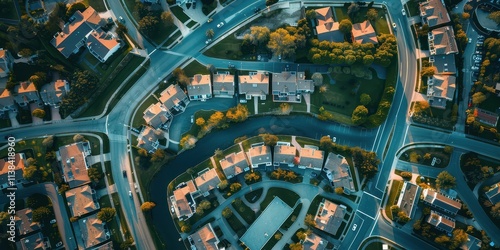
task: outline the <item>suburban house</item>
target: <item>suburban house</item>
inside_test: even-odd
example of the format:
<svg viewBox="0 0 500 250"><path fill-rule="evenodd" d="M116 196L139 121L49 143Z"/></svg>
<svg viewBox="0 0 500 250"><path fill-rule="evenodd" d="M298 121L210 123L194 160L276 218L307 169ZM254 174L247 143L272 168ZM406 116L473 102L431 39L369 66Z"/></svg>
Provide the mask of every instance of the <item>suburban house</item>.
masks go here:
<svg viewBox="0 0 500 250"><path fill-rule="evenodd" d="M175 213L178 219L182 221L187 219L191 217L196 211L196 203L192 193L197 193L197 190L192 179L177 188L173 191L173 195L170 198L172 205L172 213Z"/></svg>
<svg viewBox="0 0 500 250"><path fill-rule="evenodd" d="M244 152L242 151L237 152L239 153L234 153L234 152L226 156L225 157L225 158L220 160L219 162L224 173L227 178L229 179L239 174L250 170L250 166L249 165Z"/></svg>
<svg viewBox="0 0 500 250"><path fill-rule="evenodd" d="M451 26L446 26L434 29L430 32L428 34L429 47L430 55L441 55L454 54L458 53L458 49L453 30Z"/></svg>
<svg viewBox="0 0 500 250"><path fill-rule="evenodd" d="M350 192L356 192L352 176L349 165L347 161L344 156L333 154L335 153L329 153L326 161L324 165L323 171L326 172L328 178L331 182L334 188L342 187L346 194L350 194Z"/></svg>
<svg viewBox="0 0 500 250"><path fill-rule="evenodd" d="M172 120L172 115L165 106L165 105L160 102L155 103L157 104L151 104L143 113L143 118L146 122L150 126L155 129L167 129L169 126Z"/></svg>
<svg viewBox="0 0 500 250"><path fill-rule="evenodd" d="M2 48L0 48L0 78L3 78L9 76L9 73L12 71L13 67L14 59L10 52L9 51Z"/></svg>
<svg viewBox="0 0 500 250"><path fill-rule="evenodd" d="M430 106L438 108L445 109L447 101L452 101L455 93L456 85L456 77L452 75L444 75L436 74L431 77L428 77L427 84L428 84L427 93L427 97L429 98L429 102Z"/></svg>
<svg viewBox="0 0 500 250"><path fill-rule="evenodd" d="M97 201L96 191L92 189L88 184L83 186L77 187L69 190L65 192L67 203L73 217L77 216L81 216L94 211L101 207Z"/></svg>
<svg viewBox="0 0 500 250"><path fill-rule="evenodd" d="M311 93L314 92L314 85L312 80L305 80L305 72L287 71L279 73L273 73L272 82L272 87L273 101L278 102L290 102L301 103L301 94Z"/></svg>
<svg viewBox="0 0 500 250"><path fill-rule="evenodd" d="M41 91L39 93L44 104L44 105L48 105L56 107L58 107L60 102L62 102L62 98L70 91L70 87L68 82L65 80L58 79L57 81L46 84L41 87Z"/></svg>
<svg viewBox="0 0 500 250"><path fill-rule="evenodd" d="M40 99L35 84L31 82L21 82L20 84L15 86L14 96L14 100L21 106L24 107L34 102L39 103Z"/></svg>
<svg viewBox="0 0 500 250"><path fill-rule="evenodd" d="M0 191L10 186L16 186L20 184L28 182L23 178L23 171L25 167L26 163L26 157L24 153L16 153L13 160L15 164L14 169L14 175L9 180L9 171L11 171L9 168L10 164L8 158L0 159ZM11 179L14 177L14 180Z"/></svg>
<svg viewBox="0 0 500 250"><path fill-rule="evenodd" d="M252 168L264 167L273 165L272 164L272 160L270 147L268 146L263 145L255 146L252 145L247 154L251 164Z"/></svg>
<svg viewBox="0 0 500 250"><path fill-rule="evenodd" d="M451 21L449 14L441 0L427 0L429 1L419 3L420 11L420 15L423 24L427 24L431 28L443 24L447 23Z"/></svg>
<svg viewBox="0 0 500 250"><path fill-rule="evenodd" d="M458 72L457 71L455 60L455 54L446 54L442 55L434 55L429 57L429 62L434 66L436 70L436 74L443 74L454 75Z"/></svg>
<svg viewBox="0 0 500 250"><path fill-rule="evenodd" d="M328 241L313 233L311 233L305 237L307 238L302 242L303 248L303 250L325 250L328 244Z"/></svg>
<svg viewBox="0 0 500 250"><path fill-rule="evenodd" d="M467 234L468 237L466 242L462 244L463 245L459 247L459 249L464 250L478 250L481 248L482 242L482 241L475 237L469 234Z"/></svg>
<svg viewBox="0 0 500 250"><path fill-rule="evenodd" d="M87 40L86 42L89 52L101 62L103 63L121 47L119 40L111 33L104 32L102 29L98 28L99 29L93 31L88 35L86 36Z"/></svg>
<svg viewBox="0 0 500 250"><path fill-rule="evenodd" d="M0 116L6 116L9 111L13 111L16 110L15 107L14 102L14 98L10 91L7 89L0 89ZM9 117L4 117L7 118Z"/></svg>
<svg viewBox="0 0 500 250"><path fill-rule="evenodd" d="M211 225L211 223L209 223L204 226L194 233L188 236L188 239L191 246L191 249L197 249L216 250L220 248L218 246L219 242L220 242Z"/></svg>
<svg viewBox="0 0 500 250"><path fill-rule="evenodd" d="M239 94L244 94L246 100L251 100L252 97L260 98L262 100L266 100L266 97L269 93L269 75L264 72L250 72L249 75L238 75L239 81Z"/></svg>
<svg viewBox="0 0 500 250"><path fill-rule="evenodd" d="M275 168L278 167L294 167L295 163L294 162L296 155L297 150L295 146L290 146L290 143L288 143L278 142L278 143L274 148L273 164Z"/></svg>
<svg viewBox="0 0 500 250"><path fill-rule="evenodd" d="M210 77L210 75L205 75L197 74L190 78L190 82L187 87L188 94L190 100L199 100L204 101L208 99L212 98L212 85Z"/></svg>
<svg viewBox="0 0 500 250"><path fill-rule="evenodd" d="M81 47L85 46L89 49L90 53L100 61L104 62L114 53L120 48L120 42L112 35L106 33L99 28L106 25L106 21L102 19L96 11L90 6L82 13L78 9L69 20L62 28L61 32L56 33L50 43L66 58L69 58L72 54L76 54Z"/></svg>
<svg viewBox="0 0 500 250"><path fill-rule="evenodd" d="M319 206L315 216L316 228L331 234L335 235L341 225L343 220L346 213L346 207L343 205L338 205L328 200L323 199Z"/></svg>
<svg viewBox="0 0 500 250"><path fill-rule="evenodd" d="M30 208L26 208L21 210L16 211L15 216L16 227L17 227L20 236L29 234L33 232L35 232L41 229L41 224L38 222L34 222L32 219L32 209Z"/></svg>
<svg viewBox="0 0 500 250"><path fill-rule="evenodd" d="M417 208L417 205L419 200L421 189L420 187L410 182L406 181L403 184L399 197L397 204L401 211L405 212L406 214L409 218L413 218L414 215Z"/></svg>
<svg viewBox="0 0 500 250"><path fill-rule="evenodd" d="M180 85L174 84L176 85L171 85L161 92L159 100L160 100L169 111L170 112L175 115L176 114L183 112L187 105L188 105L189 101L188 97L184 92L179 86Z"/></svg>
<svg viewBox="0 0 500 250"><path fill-rule="evenodd" d="M210 191L217 187L218 185L221 181L219 177L215 168L209 169L208 168L198 173L198 177L195 178L195 183L200 193L204 196L208 196Z"/></svg>
<svg viewBox="0 0 500 250"><path fill-rule="evenodd" d="M16 243L16 249L21 250L34 250L32 249L41 250L50 249L49 246L48 242L45 241L46 237L40 232L39 232L23 238L22 238L17 242Z"/></svg>
<svg viewBox="0 0 500 250"><path fill-rule="evenodd" d="M490 202L494 205L499 202L500 202L500 183L496 183L485 193Z"/></svg>
<svg viewBox="0 0 500 250"><path fill-rule="evenodd" d="M299 153L300 157L298 167L302 169L308 168L314 170L321 171L321 170L323 166L324 155L324 151L320 150L316 147L315 146L305 145L306 146L301 148Z"/></svg>
<svg viewBox="0 0 500 250"><path fill-rule="evenodd" d="M89 183L90 179L87 171L89 167L87 159L91 154L90 146L88 142L80 142L60 147L56 154L57 158L61 165L64 180L68 183L69 187L72 188L80 186Z"/></svg>
<svg viewBox="0 0 500 250"><path fill-rule="evenodd" d="M137 139L138 145L137 143L137 147L144 149L149 153L153 154L158 148L159 146L159 140L160 138L156 130L148 126L144 126L139 135Z"/></svg>
<svg viewBox="0 0 500 250"><path fill-rule="evenodd" d="M90 248L106 241L110 238L110 233L105 225L106 223L98 219L96 212L94 214L84 218L78 220L78 224L80 228L80 232L81 234L76 237L80 236L81 238L76 240L79 242L81 241L84 249Z"/></svg>
<svg viewBox="0 0 500 250"><path fill-rule="evenodd" d="M428 217L427 222L428 223L432 225L437 229L441 231L443 231L449 234L452 233L452 232L455 227L455 220L432 210L431 209L431 213Z"/></svg>
<svg viewBox="0 0 500 250"><path fill-rule="evenodd" d="M370 22L371 21L365 20L364 22L358 23L353 24L351 33L352 35L352 41L358 43L362 44L367 43L378 44L377 34L376 33L373 27Z"/></svg>
<svg viewBox="0 0 500 250"><path fill-rule="evenodd" d="M235 76L230 74L229 72L217 72L217 73L213 75L213 91L214 97L221 97L232 98L235 94Z"/></svg>
<svg viewBox="0 0 500 250"><path fill-rule="evenodd" d="M477 121L484 124L489 126L496 127L498 122L499 116L497 113L491 112L483 109L477 108L475 108L473 114Z"/></svg>
<svg viewBox="0 0 500 250"><path fill-rule="evenodd" d="M323 7L325 8L315 9L317 22L316 29L316 33L319 41L342 42L344 41L344 34L339 29L339 23L334 21L333 17L332 8L330 7Z"/></svg>
<svg viewBox="0 0 500 250"><path fill-rule="evenodd" d="M424 189L422 192L422 198L424 202L434 208L437 208L445 212L455 215L460 210L462 205L460 202L447 197L433 190L429 189Z"/></svg>

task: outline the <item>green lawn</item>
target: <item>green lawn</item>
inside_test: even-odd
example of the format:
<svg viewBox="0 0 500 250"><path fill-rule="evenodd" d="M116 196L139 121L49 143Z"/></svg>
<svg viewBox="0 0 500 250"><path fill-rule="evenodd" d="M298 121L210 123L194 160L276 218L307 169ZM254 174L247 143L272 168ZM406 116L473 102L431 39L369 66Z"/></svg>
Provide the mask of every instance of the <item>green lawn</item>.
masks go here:
<svg viewBox="0 0 500 250"><path fill-rule="evenodd" d="M239 214L249 225L253 223L256 219L256 216L254 211L238 198L231 203L231 204L233 207ZM241 202L237 202L238 199Z"/></svg>
<svg viewBox="0 0 500 250"><path fill-rule="evenodd" d="M149 193L145 191L148 190L149 184L155 174L161 169L162 165L161 163L156 163L154 164L150 162L147 163L150 163L146 166L138 166L136 165L134 169L137 172L138 180L140 186L143 191L143 195L145 195L146 199L149 198ZM132 154L133 156L132 161L137 156L139 156L137 149L137 147L132 147ZM172 156L172 155L168 153L166 154L168 158ZM133 144L137 141L133 140Z"/></svg>
<svg viewBox="0 0 500 250"><path fill-rule="evenodd" d="M178 31L175 31L173 35L165 42L164 46L169 46L171 44L181 36L182 36L182 34L180 30L176 30Z"/></svg>
<svg viewBox="0 0 500 250"><path fill-rule="evenodd" d="M439 164L435 163L434 167L438 167L443 168L448 166L449 162L450 154L446 153L443 148L427 147L419 147L415 148L411 148L405 151L405 154L400 155L400 160L406 161L408 162L419 163L424 165L431 166L432 160L434 156L442 161ZM430 159L424 159L424 155L427 153L430 153ZM405 155L408 154L408 156Z"/></svg>
<svg viewBox="0 0 500 250"><path fill-rule="evenodd" d="M90 64L95 65L99 64L101 62L93 56L89 51L84 57L84 59L88 61Z"/></svg>
<svg viewBox="0 0 500 250"><path fill-rule="evenodd" d="M252 144L263 142L262 138L260 136L256 136L249 138L241 143L243 147L245 152L249 150Z"/></svg>
<svg viewBox="0 0 500 250"><path fill-rule="evenodd" d="M107 11L104 4L103 0L84 0L84 2L88 7L89 5L91 6L98 12L103 12Z"/></svg>
<svg viewBox="0 0 500 250"><path fill-rule="evenodd" d="M298 144L299 143L303 148L306 145L311 145L320 147L319 146L319 141L311 138L296 136L296 138L295 138Z"/></svg>
<svg viewBox="0 0 500 250"><path fill-rule="evenodd" d="M350 20L349 16L347 14L347 10L343 10L345 9L341 7L334 7L335 15L336 17L336 21L340 22L340 21L344 19L348 19Z"/></svg>
<svg viewBox="0 0 500 250"><path fill-rule="evenodd" d="M281 228L283 228L286 230L291 227L296 220L296 219L302 208L302 203L299 203L295 209L294 209L292 213L287 219L281 226Z"/></svg>
<svg viewBox="0 0 500 250"><path fill-rule="evenodd" d="M385 209L387 216L391 219L393 219L392 214L392 212L390 208L392 205L396 204L397 198L401 190L403 183L403 181L395 180L393 180L391 187L390 193L387 201Z"/></svg>
<svg viewBox="0 0 500 250"><path fill-rule="evenodd" d="M105 164L105 168L106 174L108 181L109 186L114 184L113 175L112 177L111 162L109 161L107 161L103 164Z"/></svg>
<svg viewBox="0 0 500 250"><path fill-rule="evenodd" d="M236 234L240 237L245 233L246 229L245 227L239 219L233 214L229 218L225 218L227 221L229 225Z"/></svg>
<svg viewBox="0 0 500 250"><path fill-rule="evenodd" d="M196 74L209 74L210 72L205 65L202 64L195 60L189 64L183 69L185 73L186 76L191 77L195 75Z"/></svg>
<svg viewBox="0 0 500 250"><path fill-rule="evenodd" d="M98 98L95 98L94 102L82 113L78 117L85 117L98 115L103 112L107 102L111 99L111 97L117 89L134 70L144 61L143 57L133 55L131 60L127 63L111 82L110 81L104 90L103 90ZM124 86L130 88L132 85L127 84ZM115 68L112 65L110 68L111 69ZM105 79L108 77L104 77L100 79ZM129 90L124 88L123 91ZM110 109L113 107L109 107L109 111ZM135 80L131 78L130 80ZM119 60L121 61L121 57ZM132 82L135 83L135 81Z"/></svg>
<svg viewBox="0 0 500 250"><path fill-rule="evenodd" d="M217 111L213 110L199 110L201 111L197 111L194 115L194 119L196 122L196 119L200 118L200 117L205 119L205 121L208 121L209 117L214 113ZM182 135L182 137L186 136L188 134L192 135L196 137L197 137L201 129L202 128L194 123L191 126L190 130L189 130Z"/></svg>
<svg viewBox="0 0 500 250"><path fill-rule="evenodd" d="M266 196L260 205L260 210L263 211L269 204L274 198L276 196L278 197L291 207L293 207L298 199L300 198L299 195L294 192L287 189L272 187L274 188L269 188L268 192L267 192Z"/></svg>
<svg viewBox="0 0 500 250"><path fill-rule="evenodd" d="M137 109L132 121L132 127L137 128L141 127L140 126L145 124L145 120L143 118L143 113L150 105L158 102L158 100L151 95L149 95L140 107Z"/></svg>
<svg viewBox="0 0 500 250"><path fill-rule="evenodd" d="M177 6L172 6L174 7L170 7L170 9L175 16L183 23L184 23L190 19L189 16L186 15L181 7ZM132 1L130 0L125 0L128 1Z"/></svg>
<svg viewBox="0 0 500 250"><path fill-rule="evenodd" d="M131 18L135 19L136 22L140 22L138 21L140 20L138 12L134 11L136 2L135 0L124 0L126 7L132 14ZM111 0L106 0L109 1Z"/></svg>
<svg viewBox="0 0 500 250"><path fill-rule="evenodd" d="M0 128L7 128L12 126L11 123L10 119L0 119Z"/></svg>
<svg viewBox="0 0 500 250"><path fill-rule="evenodd" d="M197 24L197 22L193 20L189 21L186 25L187 27L191 28Z"/></svg>
<svg viewBox="0 0 500 250"><path fill-rule="evenodd" d="M350 19L353 24L362 22L366 20L366 14L369 8L363 7L355 14L353 18L350 18L347 14L347 8L341 7L336 7L334 8L337 19L339 22L344 19ZM374 8L378 11L378 16L376 20L371 22L378 35L381 34L390 34L390 28L387 22L385 15L385 10L381 8Z"/></svg>
<svg viewBox="0 0 500 250"><path fill-rule="evenodd" d="M123 232L125 236L125 238L129 238L132 237L125 220L125 218L123 210L122 210L119 198L118 193L114 193L113 192L112 197L116 211L116 215L120 220L120 225ZM109 227L114 229L112 231L113 233L114 234L119 234L118 238L122 238L117 224L116 217L112 220L111 224L115 223L116 225L112 225Z"/></svg>
<svg viewBox="0 0 500 250"><path fill-rule="evenodd" d="M86 140L90 143L91 151L92 155L99 155L100 153L100 143L98 139L98 138L91 136L84 136ZM57 148L74 143L73 136L55 136L56 139L54 140L56 147ZM44 140L42 139L40 141L40 145L42 148L41 142Z"/></svg>
<svg viewBox="0 0 500 250"><path fill-rule="evenodd" d="M253 203L257 200L259 199L263 192L263 188L259 188L259 189L254 190L245 194L245 198L248 202Z"/></svg>
<svg viewBox="0 0 500 250"><path fill-rule="evenodd" d="M4 1L0 1L0 10L1 8L0 14L2 17L3 18L17 20L19 20L19 17L15 7L15 3L14 0L6 0ZM22 6L19 7L22 9L23 9L24 5L23 3Z"/></svg>
<svg viewBox="0 0 500 250"><path fill-rule="evenodd" d="M408 1L406 4L407 9L409 13L408 12L408 16L415 16L420 15L419 2L420 1Z"/></svg>
<svg viewBox="0 0 500 250"><path fill-rule="evenodd" d="M170 35L178 30L177 26L168 24L166 21L160 20L160 25L158 28L158 32L151 36L151 38L155 43L160 44L167 39Z"/></svg>
<svg viewBox="0 0 500 250"><path fill-rule="evenodd" d="M240 47L241 41L237 39L232 35L230 35L223 39L224 40L219 41L209 49L205 51L204 55L210 57L226 59L233 59L240 58L236 55L238 55L242 52L240 52Z"/></svg>

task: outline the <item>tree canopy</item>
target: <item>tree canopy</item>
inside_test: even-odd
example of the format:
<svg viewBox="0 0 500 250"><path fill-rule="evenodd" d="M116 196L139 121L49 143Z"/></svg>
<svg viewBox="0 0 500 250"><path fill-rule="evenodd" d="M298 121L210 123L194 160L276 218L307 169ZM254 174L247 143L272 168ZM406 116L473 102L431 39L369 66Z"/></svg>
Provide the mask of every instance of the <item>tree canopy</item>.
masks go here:
<svg viewBox="0 0 500 250"><path fill-rule="evenodd" d="M271 33L270 34L270 38L267 47L272 51L274 55L281 55L283 59L294 55L295 53L296 45L295 40L295 36L291 35L286 29L282 28L278 28L277 30Z"/></svg>
<svg viewBox="0 0 500 250"><path fill-rule="evenodd" d="M456 181L455 177L446 171L442 171L444 172L439 173L436 180L436 184L438 188L445 189L452 188L456 186Z"/></svg>

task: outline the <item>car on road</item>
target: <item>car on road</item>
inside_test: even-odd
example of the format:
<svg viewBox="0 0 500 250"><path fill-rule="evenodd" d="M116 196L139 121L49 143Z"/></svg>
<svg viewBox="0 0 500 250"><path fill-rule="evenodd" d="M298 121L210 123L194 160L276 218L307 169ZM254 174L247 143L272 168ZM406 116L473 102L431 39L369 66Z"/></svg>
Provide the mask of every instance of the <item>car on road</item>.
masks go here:
<svg viewBox="0 0 500 250"><path fill-rule="evenodd" d="M125 22L124 18L122 16L118 16L120 17L118 18L120 22L124 24Z"/></svg>
<svg viewBox="0 0 500 250"><path fill-rule="evenodd" d="M468 43L471 43L472 41L472 39L470 37L468 40Z"/></svg>
<svg viewBox="0 0 500 250"><path fill-rule="evenodd" d="M126 170L123 170L122 173L123 177L126 178L127 178L127 175Z"/></svg>
<svg viewBox="0 0 500 250"><path fill-rule="evenodd" d="M61 241L59 242L55 245L57 247L61 247L63 244Z"/></svg>
<svg viewBox="0 0 500 250"><path fill-rule="evenodd" d="M207 23L209 23L213 21L212 17L211 19L210 17L207 21Z"/></svg>
<svg viewBox="0 0 500 250"><path fill-rule="evenodd" d="M352 231L355 231L357 227L357 224L354 224L352 228Z"/></svg>
<svg viewBox="0 0 500 250"><path fill-rule="evenodd" d="M337 139L338 138L334 137L332 138L332 142L334 142L335 143Z"/></svg>
<svg viewBox="0 0 500 250"><path fill-rule="evenodd" d="M392 26L395 30L397 26L396 23L392 23Z"/></svg>
<svg viewBox="0 0 500 250"><path fill-rule="evenodd" d="M194 115L191 115L191 123L194 123Z"/></svg>
<svg viewBox="0 0 500 250"><path fill-rule="evenodd" d="M132 193L133 192L129 191L129 197L132 198Z"/></svg>
<svg viewBox="0 0 500 250"><path fill-rule="evenodd" d="M222 28L220 27L224 26L224 22L219 22L221 23L217 24L217 28Z"/></svg>
<svg viewBox="0 0 500 250"><path fill-rule="evenodd" d="M208 44L212 42L212 39L207 39L205 43L208 45Z"/></svg>
<svg viewBox="0 0 500 250"><path fill-rule="evenodd" d="M406 12L405 9L402 9L402 15L405 16L406 16Z"/></svg>
<svg viewBox="0 0 500 250"><path fill-rule="evenodd" d="M254 13L258 13L261 9L259 7L255 7L257 8L254 8Z"/></svg>
<svg viewBox="0 0 500 250"><path fill-rule="evenodd" d="M175 211L173 204L171 207L171 212L174 213Z"/></svg>

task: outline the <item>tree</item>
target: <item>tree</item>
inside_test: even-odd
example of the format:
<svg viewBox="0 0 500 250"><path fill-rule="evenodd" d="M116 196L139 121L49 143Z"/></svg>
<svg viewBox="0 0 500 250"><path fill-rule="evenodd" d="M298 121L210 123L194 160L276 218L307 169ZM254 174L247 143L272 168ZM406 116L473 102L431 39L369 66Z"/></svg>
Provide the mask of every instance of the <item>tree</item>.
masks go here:
<svg viewBox="0 0 500 250"><path fill-rule="evenodd" d="M208 121L209 125L214 127L218 127L223 121L225 117L224 113L220 112L221 111L217 111L211 115Z"/></svg>
<svg viewBox="0 0 500 250"><path fill-rule="evenodd" d="M397 205L392 205L390 208L392 213L394 214L398 214L400 210L399 206Z"/></svg>
<svg viewBox="0 0 500 250"><path fill-rule="evenodd" d="M478 105L487 99L487 97L481 92L477 92L472 95L472 102L474 105Z"/></svg>
<svg viewBox="0 0 500 250"><path fill-rule="evenodd" d="M267 46L274 54L275 55L280 55L284 58L294 55L296 47L295 41L295 37L294 36L289 34L287 30L282 28L278 28L275 32L270 33L270 38L268 43Z"/></svg>
<svg viewBox="0 0 500 250"><path fill-rule="evenodd" d="M431 158L431 154L429 153L424 153L426 154L422 157L426 160L432 159Z"/></svg>
<svg viewBox="0 0 500 250"><path fill-rule="evenodd" d="M333 142L330 136L322 136L320 139L320 149L321 149L328 152L332 150L333 148Z"/></svg>
<svg viewBox="0 0 500 250"><path fill-rule="evenodd" d="M366 65L371 65L374 61L374 57L371 55L365 55L363 58L363 64Z"/></svg>
<svg viewBox="0 0 500 250"><path fill-rule="evenodd" d="M500 203L496 203L495 205L491 207L490 213L492 216L492 217L496 218L500 218Z"/></svg>
<svg viewBox="0 0 500 250"><path fill-rule="evenodd" d="M6 226L8 222L10 219L10 214L6 212L0 211L0 227Z"/></svg>
<svg viewBox="0 0 500 250"><path fill-rule="evenodd" d="M314 85L317 86L321 86L323 83L323 75L321 73L317 72L316 72L312 74L311 78L314 82Z"/></svg>
<svg viewBox="0 0 500 250"><path fill-rule="evenodd" d="M32 220L36 222L42 222L52 217L52 211L47 206L43 206L38 208L37 208L32 211Z"/></svg>
<svg viewBox="0 0 500 250"><path fill-rule="evenodd" d="M259 181L261 177L259 173L258 175L258 172L252 172L254 171L247 173L246 173L244 177L245 181L248 182L252 183L255 182Z"/></svg>
<svg viewBox="0 0 500 250"><path fill-rule="evenodd" d="M33 110L32 114L35 118L36 117L43 119L45 116L45 111L43 109L35 108L37 109Z"/></svg>
<svg viewBox="0 0 500 250"><path fill-rule="evenodd" d="M236 182L237 183L232 183L230 186L230 191L233 193L235 193L239 191L240 189L241 191L242 185L240 183Z"/></svg>
<svg viewBox="0 0 500 250"><path fill-rule="evenodd" d="M75 2L77 3L73 3L68 9L66 13L66 18L70 18L76 11L85 12L83 11L87 8L83 2Z"/></svg>
<svg viewBox="0 0 500 250"><path fill-rule="evenodd" d="M72 222L73 223L78 221L80 217L78 216L74 216L70 218L70 222Z"/></svg>
<svg viewBox="0 0 500 250"><path fill-rule="evenodd" d="M40 181L41 177L41 173L39 170L37 166L33 165L30 166L24 169L23 174L23 178L29 181L33 181L37 182Z"/></svg>
<svg viewBox="0 0 500 250"><path fill-rule="evenodd" d="M154 202L147 201L145 202L141 205L141 209L143 212L147 212L153 209L156 205Z"/></svg>
<svg viewBox="0 0 500 250"><path fill-rule="evenodd" d="M403 223L405 223L409 221L410 219L406 213L405 211L399 211L398 214L398 220Z"/></svg>
<svg viewBox="0 0 500 250"><path fill-rule="evenodd" d="M27 207L34 209L41 207L48 206L50 205L50 200L46 195L38 194L40 193L35 193L27 198L26 203Z"/></svg>
<svg viewBox="0 0 500 250"><path fill-rule="evenodd" d="M143 157L147 157L148 156L148 152L144 149L143 148L139 148L138 150L138 154Z"/></svg>
<svg viewBox="0 0 500 250"><path fill-rule="evenodd" d="M120 244L120 249L124 250L129 249L133 245L134 241L132 237L131 237L129 238L128 238Z"/></svg>
<svg viewBox="0 0 500 250"><path fill-rule="evenodd" d="M371 102L371 98L370 95L363 93L362 95L361 93L360 99L360 103L363 105L367 105Z"/></svg>
<svg viewBox="0 0 500 250"><path fill-rule="evenodd" d="M250 37L253 44L256 45L264 44L268 42L270 38L270 35L271 33L269 28L265 26L252 26L250 29Z"/></svg>
<svg viewBox="0 0 500 250"><path fill-rule="evenodd" d="M456 229L453 231L453 235L451 239L450 249L455 249L459 247L468 241L468 234L462 229Z"/></svg>
<svg viewBox="0 0 500 250"><path fill-rule="evenodd" d="M80 135L81 134L77 134L73 136L73 140L76 144L76 142L81 142L85 140L84 136Z"/></svg>
<svg viewBox="0 0 500 250"><path fill-rule="evenodd" d="M364 106L362 105L360 105L356 107L352 114L351 120L355 125L359 125L365 122L367 118L368 113L368 109Z"/></svg>
<svg viewBox="0 0 500 250"><path fill-rule="evenodd" d="M276 240L280 240L282 238L282 234L279 232L277 232L274 236L274 237Z"/></svg>
<svg viewBox="0 0 500 250"><path fill-rule="evenodd" d="M51 135L47 137L42 141L42 145L46 148L52 148L53 146L54 141L54 137L55 136Z"/></svg>
<svg viewBox="0 0 500 250"><path fill-rule="evenodd" d="M240 122L244 121L248 118L249 114L247 107L243 105L239 104L235 107L233 107L229 109L228 110L226 113L226 117L229 121L234 122Z"/></svg>
<svg viewBox="0 0 500 250"><path fill-rule="evenodd" d="M275 146L279 140L277 136L267 133L263 134L258 135L261 136L262 140L263 140L265 145L270 146Z"/></svg>
<svg viewBox="0 0 500 250"><path fill-rule="evenodd" d="M462 14L462 19L466 20L470 18L470 14L465 12L463 13Z"/></svg>
<svg viewBox="0 0 500 250"><path fill-rule="evenodd" d="M305 225L306 225L310 227L315 227L316 225L316 221L314 220L314 216L311 214L307 214L304 220Z"/></svg>
<svg viewBox="0 0 500 250"><path fill-rule="evenodd" d="M439 173L436 180L436 184L438 188L442 189L446 189L455 187L456 183L456 180L454 176L450 174L446 171L442 171L444 172Z"/></svg>
<svg viewBox="0 0 500 250"><path fill-rule="evenodd" d="M280 0L266 0L266 6L269 6L274 4L278 2Z"/></svg>
<svg viewBox="0 0 500 250"><path fill-rule="evenodd" d="M439 244L444 245L450 242L450 238L448 236L444 235L439 235L441 236L436 237L434 241Z"/></svg>
<svg viewBox="0 0 500 250"><path fill-rule="evenodd" d="M155 163L159 163L165 160L166 158L166 154L164 150L162 149L158 149L152 154L151 158L151 162Z"/></svg>
<svg viewBox="0 0 500 250"><path fill-rule="evenodd" d="M432 66L430 67L423 67L421 71L421 76L424 77L429 77L433 76L436 72L436 67Z"/></svg>
<svg viewBox="0 0 500 250"><path fill-rule="evenodd" d="M153 32L157 31L157 26L158 28L159 22L158 17L154 16L146 15L138 22L139 26L139 30L145 34L145 35L150 36L154 33Z"/></svg>
<svg viewBox="0 0 500 250"><path fill-rule="evenodd" d="M200 117L196 119L196 125L201 126L203 126L205 123L205 119L201 117Z"/></svg>
<svg viewBox="0 0 500 250"><path fill-rule="evenodd" d="M232 210L228 207L227 207L223 209L222 212L222 216L227 219L228 218L230 218L233 214Z"/></svg>
<svg viewBox="0 0 500 250"><path fill-rule="evenodd" d="M166 11L162 12L161 16L161 20L162 20L168 24L171 25L173 25L174 21L172 14L173 13L169 11Z"/></svg>
<svg viewBox="0 0 500 250"><path fill-rule="evenodd" d="M376 9L372 8L370 8L367 12L367 19L371 21L375 21L377 19L378 15L378 13Z"/></svg>
<svg viewBox="0 0 500 250"><path fill-rule="evenodd" d="M354 3L354 2L350 4L348 8L347 13L350 17L353 17L360 9L360 7L358 3Z"/></svg>
<svg viewBox="0 0 500 250"><path fill-rule="evenodd" d="M352 29L352 24L350 20L348 19L343 19L339 24L339 30L345 34L346 35L351 33Z"/></svg>
<svg viewBox="0 0 500 250"><path fill-rule="evenodd" d="M500 24L500 11L493 11L495 12L491 12L488 16L488 18L492 20L498 24L496 25Z"/></svg>
<svg viewBox="0 0 500 250"><path fill-rule="evenodd" d="M97 218L102 221L105 222L110 222L114 217L116 213L116 210L113 208L107 207L103 207L105 208L101 208L101 209L97 214Z"/></svg>
<svg viewBox="0 0 500 250"><path fill-rule="evenodd" d="M308 9L306 12L306 18L309 19L316 19L316 11L313 9Z"/></svg>
<svg viewBox="0 0 500 250"><path fill-rule="evenodd" d="M343 187L336 187L335 190L334 190L336 194L340 195L344 193Z"/></svg>
<svg viewBox="0 0 500 250"><path fill-rule="evenodd" d="M290 244L289 245L289 249L292 250L302 250L304 249L303 245L299 242L294 243Z"/></svg>
<svg viewBox="0 0 500 250"><path fill-rule="evenodd" d="M26 48L21 49L18 53L21 57L29 57L33 54L31 50L32 49Z"/></svg>
<svg viewBox="0 0 500 250"><path fill-rule="evenodd" d="M99 170L95 167L90 167L88 170L88 176L93 182L98 183L99 181L102 177L102 175Z"/></svg>
<svg viewBox="0 0 500 250"><path fill-rule="evenodd" d="M223 180L218 184L218 188L221 190L222 190L226 189L229 184L227 180Z"/></svg>
<svg viewBox="0 0 500 250"><path fill-rule="evenodd" d="M215 34L213 29L208 29L205 34L206 34L206 36L210 39L214 37L214 33Z"/></svg>

